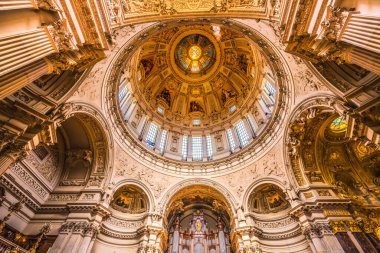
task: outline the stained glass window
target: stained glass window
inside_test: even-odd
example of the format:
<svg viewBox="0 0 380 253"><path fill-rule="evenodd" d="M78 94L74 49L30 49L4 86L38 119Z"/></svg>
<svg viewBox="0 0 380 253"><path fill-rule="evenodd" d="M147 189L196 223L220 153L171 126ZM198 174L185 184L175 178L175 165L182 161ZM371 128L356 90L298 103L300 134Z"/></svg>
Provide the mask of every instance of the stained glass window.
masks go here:
<svg viewBox="0 0 380 253"><path fill-rule="evenodd" d="M330 130L336 133L340 133L346 131L347 127L347 122L343 116L339 116L338 118L334 119L332 123L330 125Z"/></svg>

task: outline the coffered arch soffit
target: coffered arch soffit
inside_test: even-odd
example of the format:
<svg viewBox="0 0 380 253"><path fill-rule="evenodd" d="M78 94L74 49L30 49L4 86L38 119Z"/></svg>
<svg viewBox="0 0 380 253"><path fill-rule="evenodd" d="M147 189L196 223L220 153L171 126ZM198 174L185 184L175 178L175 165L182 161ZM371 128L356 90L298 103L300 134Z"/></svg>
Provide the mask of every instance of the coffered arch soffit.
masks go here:
<svg viewBox="0 0 380 253"><path fill-rule="evenodd" d="M379 183L379 178L380 172L377 168L379 163L379 152L378 147L369 141L364 139L355 137L356 128L355 122L349 114L346 114L346 109L344 103L333 96L327 95L312 97L306 100L295 109L290 118L289 123L285 131L284 146L285 144L284 155L287 166L286 168L289 178L294 185L303 186L314 184L325 184L334 186L339 190L343 184L354 186L352 192L356 192L363 193L367 187L375 191ZM349 196L342 189L340 195L345 196Z"/></svg>
<svg viewBox="0 0 380 253"><path fill-rule="evenodd" d="M230 213L232 218L236 213L235 206L236 208L239 204L237 200L233 195L227 188L213 180L198 178L193 179L189 179L181 181L173 186L164 193L162 199L158 202L156 210L163 213L163 215L168 215L168 210L170 210L170 207L177 198L175 197L179 194L184 194L181 192L185 189L195 185L209 190L209 191L214 193L215 199L219 199L226 203L225 207Z"/></svg>
<svg viewBox="0 0 380 253"><path fill-rule="evenodd" d="M315 96L311 97L305 100L296 107L293 111L289 118L284 134L284 155L286 167L287 174L289 179L293 185L297 186L301 186L305 185L307 181L305 177L303 169L299 166L298 160L300 149L301 142L299 139L299 135L296 139L296 131L305 131L297 128L297 124L301 121L315 117L315 113L317 109L323 110L325 112L330 113L334 113L335 109L330 105L336 104L337 98L332 95L328 94L323 94ZM321 121L318 125L315 125L315 128L319 128L322 123Z"/></svg>
<svg viewBox="0 0 380 253"><path fill-rule="evenodd" d="M88 159L92 161L92 169L87 183L87 187L102 187L107 184L111 180L113 159L113 139L110 132L105 130L108 129L108 124L100 111L90 105L83 103L66 103L59 108L57 115L59 115L57 119L58 124L64 126L66 121L72 119L80 120L79 121L85 128L88 135L88 138L91 143L91 153L84 155L85 159ZM76 138L72 136L69 138Z"/></svg>

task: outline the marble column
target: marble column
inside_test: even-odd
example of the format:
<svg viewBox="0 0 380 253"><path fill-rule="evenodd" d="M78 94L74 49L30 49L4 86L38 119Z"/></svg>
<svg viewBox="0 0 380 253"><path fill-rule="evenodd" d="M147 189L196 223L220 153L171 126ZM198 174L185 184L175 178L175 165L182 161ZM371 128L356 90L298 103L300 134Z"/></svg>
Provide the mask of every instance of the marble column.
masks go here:
<svg viewBox="0 0 380 253"><path fill-rule="evenodd" d="M61 227L58 236L54 242L53 246L50 248L49 253L61 253L71 236L71 231L74 225L74 223L72 222L65 222Z"/></svg>
<svg viewBox="0 0 380 253"><path fill-rule="evenodd" d="M75 222L74 226L73 227L72 232L69 238L66 243L64 249L60 252L65 253L74 253L79 252L78 249L79 249L81 244L82 244L84 231L85 231L87 223L85 222Z"/></svg>
<svg viewBox="0 0 380 253"><path fill-rule="evenodd" d="M4 173L5 173L7 169L13 165L19 158L26 154L25 151L23 151L20 147L20 150L14 151L15 152L11 151L5 153L0 156L0 176Z"/></svg>
<svg viewBox="0 0 380 253"><path fill-rule="evenodd" d="M357 47L353 47L347 51L344 58L346 62L351 64L355 64L368 70L378 75L380 75L380 54L370 51L369 50Z"/></svg>

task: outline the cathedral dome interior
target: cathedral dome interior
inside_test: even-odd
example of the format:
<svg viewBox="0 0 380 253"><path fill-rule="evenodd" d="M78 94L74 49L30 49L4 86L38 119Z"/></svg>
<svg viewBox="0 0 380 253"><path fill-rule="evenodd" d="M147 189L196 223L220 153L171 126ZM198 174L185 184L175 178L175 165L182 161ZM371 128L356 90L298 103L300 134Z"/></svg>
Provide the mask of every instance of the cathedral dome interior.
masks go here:
<svg viewBox="0 0 380 253"><path fill-rule="evenodd" d="M375 253L380 252L380 6L379 0L350 1L233 0L24 0L20 1L0 1L0 252L11 253Z"/></svg>
<svg viewBox="0 0 380 253"><path fill-rule="evenodd" d="M205 162L227 157L254 142L271 119L276 106L277 94L276 78L268 61L261 51L258 45L237 31L220 25L201 25L196 23L168 28L154 35L135 50L130 62L126 63L121 75L118 90L118 98L122 116L126 124L126 130L133 136L143 142L143 145L162 156L175 160L197 162ZM166 140L173 140L171 146L165 146ZM146 136L142 136L143 128L148 128ZM206 143L206 150L201 150L202 142ZM231 129L236 128L238 136L234 135Z"/></svg>

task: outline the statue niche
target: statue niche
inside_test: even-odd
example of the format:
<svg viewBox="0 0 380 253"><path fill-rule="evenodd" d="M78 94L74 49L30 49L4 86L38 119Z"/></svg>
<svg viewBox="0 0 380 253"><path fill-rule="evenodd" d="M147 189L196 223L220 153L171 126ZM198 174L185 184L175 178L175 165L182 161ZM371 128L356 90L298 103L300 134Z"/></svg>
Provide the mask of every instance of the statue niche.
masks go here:
<svg viewBox="0 0 380 253"><path fill-rule="evenodd" d="M221 217L211 217L205 214L203 210L197 209L191 214L177 214L177 215L169 232L169 248L168 253L180 253L178 252L187 253L230 253L229 236Z"/></svg>

